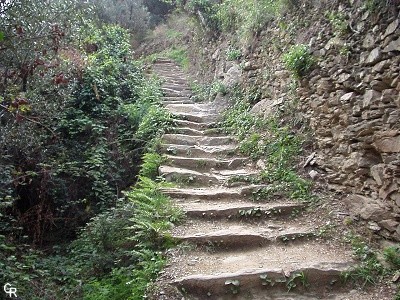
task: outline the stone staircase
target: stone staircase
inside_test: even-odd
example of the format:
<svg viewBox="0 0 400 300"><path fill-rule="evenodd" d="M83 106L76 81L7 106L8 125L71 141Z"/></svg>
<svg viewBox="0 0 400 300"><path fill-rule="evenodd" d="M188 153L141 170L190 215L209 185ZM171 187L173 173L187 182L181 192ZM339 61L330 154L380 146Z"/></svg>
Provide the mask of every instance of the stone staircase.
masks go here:
<svg viewBox="0 0 400 300"><path fill-rule="evenodd" d="M161 149L168 159L159 169L160 174L168 181L176 182L180 188L166 188L163 192L171 197L175 203L185 211L187 216L185 223L172 229L171 235L185 243L176 250L171 251L168 265L160 277L156 299L343 299L376 299L367 294L350 288L341 281L341 273L355 265L350 252L319 238L315 231L315 225L300 213L304 208L303 204L283 199L272 202L254 202L252 196L264 185L238 184L232 187L226 184L232 177L251 175L257 173L249 159L236 155L237 142L233 136L217 135L215 130L208 130L214 128L220 112L210 103L194 103L190 97L191 93L186 76L175 63L166 59L159 59L153 66L153 71L165 80L163 86L165 107L176 116L178 126L174 134L164 134Z"/></svg>

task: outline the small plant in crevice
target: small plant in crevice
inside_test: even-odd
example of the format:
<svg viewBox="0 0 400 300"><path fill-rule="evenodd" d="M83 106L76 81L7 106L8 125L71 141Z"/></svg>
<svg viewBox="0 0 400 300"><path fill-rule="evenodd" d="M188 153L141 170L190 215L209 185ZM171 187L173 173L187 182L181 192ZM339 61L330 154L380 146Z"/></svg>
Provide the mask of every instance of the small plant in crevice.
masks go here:
<svg viewBox="0 0 400 300"><path fill-rule="evenodd" d="M367 284L373 284L377 282L384 275L386 271L385 269L378 259L377 253L373 250L358 236L352 234L346 235L346 241L350 243L352 247L354 255L358 259L359 263L356 267L349 271L343 273L342 276L345 281L350 279L354 281L359 282L364 286Z"/></svg>
<svg viewBox="0 0 400 300"><path fill-rule="evenodd" d="M299 79L306 75L311 69L315 63L314 59L309 50L308 46L302 44L298 44L292 46L288 51L288 52L283 55L283 61L287 69L291 71L293 75L296 79Z"/></svg>
<svg viewBox="0 0 400 300"><path fill-rule="evenodd" d="M263 213L260 207L256 208L253 208L241 210L239 210L239 215L243 217L260 217L264 214Z"/></svg>
<svg viewBox="0 0 400 300"><path fill-rule="evenodd" d="M238 280L226 280L225 282L225 286L229 287L230 292L233 294L238 294L240 291L240 281Z"/></svg>
<svg viewBox="0 0 400 300"><path fill-rule="evenodd" d="M289 292L300 285L304 287L308 287L309 285L306 275L304 272L298 272L300 273L295 273L291 274L291 275L286 283L286 284L288 291Z"/></svg>
<svg viewBox="0 0 400 300"><path fill-rule="evenodd" d="M231 46L226 50L226 58L228 61L232 61L239 60L241 58L242 54L240 50Z"/></svg>
<svg viewBox="0 0 400 300"><path fill-rule="evenodd" d="M274 278L271 278L267 275L269 274L263 274L259 276L261 280L261 284L264 286L273 286L277 283L276 282Z"/></svg>
<svg viewBox="0 0 400 300"><path fill-rule="evenodd" d="M236 182L240 182L240 183L244 182L252 184L258 184L262 182L262 180L259 175L234 175L227 180L226 184L229 186Z"/></svg>
<svg viewBox="0 0 400 300"><path fill-rule="evenodd" d="M346 20L345 15L342 13L329 12L326 15L331 24L333 29L334 35L340 37L345 35L348 31L348 24Z"/></svg>
<svg viewBox="0 0 400 300"><path fill-rule="evenodd" d="M206 102L214 99L215 96L219 93L223 94L223 96L227 92L226 88L222 82L222 81L218 80L214 80L211 84L200 84L196 82L191 82L191 87L193 94L191 98L193 101L198 102Z"/></svg>
<svg viewBox="0 0 400 300"><path fill-rule="evenodd" d="M400 268L400 246L392 246L384 249L383 254L386 261L389 264L391 268L392 269L399 272Z"/></svg>
<svg viewBox="0 0 400 300"><path fill-rule="evenodd" d="M160 155L157 153L153 152L149 152L145 154L144 155L142 159L143 161L141 169L139 173L140 176L147 177L152 179L155 180L158 175L158 169L161 164L165 159Z"/></svg>
<svg viewBox="0 0 400 300"><path fill-rule="evenodd" d="M271 197L278 195L284 196L302 201L311 201L315 199L311 196L311 182L301 178L295 171L295 158L301 152L303 140L303 136L297 133L288 126L282 125L279 115L264 119L250 113L251 106L247 98L249 94L235 92L232 96L235 101L232 107L225 112L224 119L221 124L226 132L238 135L240 143L238 148L239 152L248 156L256 160L265 157L266 166L253 183L267 183L270 185L253 193L253 199L257 201L266 200Z"/></svg>

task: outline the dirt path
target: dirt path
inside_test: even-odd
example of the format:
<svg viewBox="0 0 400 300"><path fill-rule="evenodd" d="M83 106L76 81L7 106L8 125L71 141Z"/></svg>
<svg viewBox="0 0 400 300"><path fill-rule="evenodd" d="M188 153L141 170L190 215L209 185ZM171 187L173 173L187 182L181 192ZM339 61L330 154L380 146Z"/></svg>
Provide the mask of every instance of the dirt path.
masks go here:
<svg viewBox="0 0 400 300"><path fill-rule="evenodd" d="M171 188L164 191L187 213L187 219L185 223L173 229L171 235L187 243L170 253L169 264L163 272L156 293L155 299L339 299L364 300L377 298L344 285L340 274L355 265L350 252L319 238L312 221L298 213L304 208L303 204L293 202L283 199L266 203L252 201L252 194L262 187L258 185L242 185L227 188L225 184L232 176L253 174L256 172L249 159L235 155L237 144L234 137L216 134L208 129L214 125L219 115L210 103L193 103L190 97L191 93L186 76L173 62L162 58L153 65L153 71L165 80L163 87L165 95L164 104L178 119L176 133L163 135L162 151L168 158L167 163L160 167L160 173L169 181L177 182L181 188Z"/></svg>

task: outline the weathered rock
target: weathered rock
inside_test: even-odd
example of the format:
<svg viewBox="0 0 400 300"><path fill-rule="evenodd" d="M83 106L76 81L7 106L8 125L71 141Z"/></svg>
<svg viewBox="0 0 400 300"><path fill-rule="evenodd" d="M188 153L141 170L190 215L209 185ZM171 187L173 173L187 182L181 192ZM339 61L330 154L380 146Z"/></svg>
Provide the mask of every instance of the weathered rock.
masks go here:
<svg viewBox="0 0 400 300"><path fill-rule="evenodd" d="M372 166L370 170L371 175L380 187L383 183L384 178L383 175L385 167L385 164L379 164Z"/></svg>
<svg viewBox="0 0 400 300"><path fill-rule="evenodd" d="M314 180L318 178L319 177L319 173L317 171L313 170L312 169L309 173L309 176L312 177L310 178Z"/></svg>
<svg viewBox="0 0 400 300"><path fill-rule="evenodd" d="M361 195L354 194L349 196L344 200L349 210L352 215L360 216L362 219L375 221L378 222L384 220L390 219L391 215L390 208L381 201L376 199L369 198Z"/></svg>
<svg viewBox="0 0 400 300"><path fill-rule="evenodd" d="M225 74L223 82L224 86L231 88L240 83L240 76L242 75L242 71L239 65L235 64L231 67L230 67L226 74Z"/></svg>
<svg viewBox="0 0 400 300"><path fill-rule="evenodd" d="M384 90L389 88L391 86L383 81L379 80L372 80L370 84L372 89L380 92Z"/></svg>
<svg viewBox="0 0 400 300"><path fill-rule="evenodd" d="M379 103L381 95L382 94L374 90L367 90L364 95L363 102L363 108L366 108L372 105L375 105Z"/></svg>
<svg viewBox="0 0 400 300"><path fill-rule="evenodd" d="M390 60L384 60L378 63L373 67L373 71L376 72L382 73L384 70L390 66L391 62Z"/></svg>
<svg viewBox="0 0 400 300"><path fill-rule="evenodd" d="M370 52L364 63L367 65L372 65L378 63L381 59L382 61L382 53L380 47L376 47Z"/></svg>
<svg viewBox="0 0 400 300"><path fill-rule="evenodd" d="M252 114L264 116L266 118L267 118L272 115L275 111L276 107L282 103L283 99L281 98L274 101L266 99L260 101L254 105L250 111Z"/></svg>
<svg viewBox="0 0 400 300"><path fill-rule="evenodd" d="M398 38L398 39L391 42L383 49L383 52L386 53L396 51L400 51L400 38Z"/></svg>
<svg viewBox="0 0 400 300"><path fill-rule="evenodd" d="M369 223L368 221L368 226L367 226L370 230L375 231L376 231L376 232L381 230L381 228L378 224L378 223L371 221Z"/></svg>
<svg viewBox="0 0 400 300"><path fill-rule="evenodd" d="M374 143L375 148L379 151L382 152L388 153L393 152L400 152L400 135L392 137L383 137L379 139L377 139Z"/></svg>
<svg viewBox="0 0 400 300"><path fill-rule="evenodd" d="M399 189L398 185L396 183L392 183L387 186L382 186L380 190L379 191L379 196L381 199L385 200L394 192L398 191Z"/></svg>
<svg viewBox="0 0 400 300"><path fill-rule="evenodd" d="M371 49L375 44L375 40L374 36L370 33L367 33L366 36L365 36L362 44L363 48L367 49Z"/></svg>
<svg viewBox="0 0 400 300"><path fill-rule="evenodd" d="M349 92L351 93L344 94L341 98L340 96L340 101L344 103L351 102L349 101L355 97L355 93L353 92Z"/></svg>
<svg viewBox="0 0 400 300"><path fill-rule="evenodd" d="M385 33L383 34L382 39L384 39L388 36L394 33L398 27L399 25L399 19L397 18L392 22L390 23L386 29Z"/></svg>
<svg viewBox="0 0 400 300"><path fill-rule="evenodd" d="M386 229L390 232L395 232L397 228L400 224L400 223L396 221L393 219L389 219L387 220L383 220L377 223L380 225L380 226Z"/></svg>
<svg viewBox="0 0 400 300"><path fill-rule="evenodd" d="M332 80L328 78L322 78L318 81L316 91L317 89L317 93L321 95L322 94L328 92L328 93L333 91L334 89L334 87L332 83Z"/></svg>

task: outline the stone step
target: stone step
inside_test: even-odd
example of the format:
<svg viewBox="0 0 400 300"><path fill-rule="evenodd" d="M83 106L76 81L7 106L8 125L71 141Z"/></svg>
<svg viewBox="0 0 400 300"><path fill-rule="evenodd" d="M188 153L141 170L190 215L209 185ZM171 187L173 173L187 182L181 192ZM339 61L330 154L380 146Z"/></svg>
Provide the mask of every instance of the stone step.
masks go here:
<svg viewBox="0 0 400 300"><path fill-rule="evenodd" d="M251 293L252 300L314 300L318 299L329 300L382 300L382 298L373 296L367 291L362 291L354 289L352 290L344 285L339 287L340 283L336 283L327 287L320 287L322 288L314 287L311 289L315 291L308 290L304 292L299 293L283 291L268 291L268 293L263 290L253 290ZM224 296L218 298L218 300L229 300L232 298L226 298L224 294ZM191 300L200 300L199 298Z"/></svg>
<svg viewBox="0 0 400 300"><path fill-rule="evenodd" d="M205 113L213 113L216 111L214 107L208 103L197 103L193 104L182 104L170 105L166 108L168 109L173 113L185 112L186 113L192 112Z"/></svg>
<svg viewBox="0 0 400 300"><path fill-rule="evenodd" d="M175 83L168 81L167 81L162 84L162 88L168 88L180 90L191 90L190 86L187 84L179 83Z"/></svg>
<svg viewBox="0 0 400 300"><path fill-rule="evenodd" d="M196 188L166 188L160 189L163 193L173 198L184 199L191 199L218 200L223 199L238 200L247 199L251 197L251 195L267 185L249 185L245 187L226 188L222 187Z"/></svg>
<svg viewBox="0 0 400 300"><path fill-rule="evenodd" d="M173 97L163 97L163 100L166 101L187 101L191 99L189 97L181 96L176 97L172 96Z"/></svg>
<svg viewBox="0 0 400 300"><path fill-rule="evenodd" d="M178 91L170 89L162 89L163 95L167 97L173 97L182 96L187 97L191 96L191 92L189 91Z"/></svg>
<svg viewBox="0 0 400 300"><path fill-rule="evenodd" d="M250 161L248 158L242 158L236 157L227 159L207 158L188 157L178 156L165 155L167 165L176 167L192 169L197 171L204 170L209 170L213 168L217 170L224 169L230 169L228 170L236 169L243 166Z"/></svg>
<svg viewBox="0 0 400 300"><path fill-rule="evenodd" d="M192 218L217 219L226 218L230 220L240 219L247 220L255 220L267 218L271 219L280 218L291 215L296 215L305 208L305 204L291 202L270 204L257 204L252 201L240 200L231 201L229 200L224 201L220 200L213 201L207 200L202 201L200 200L174 199L174 203L184 211L187 217Z"/></svg>
<svg viewBox="0 0 400 300"><path fill-rule="evenodd" d="M204 123L214 123L218 121L220 117L220 115L218 114L198 113L188 113L178 112L173 114L178 118L182 120L185 120L193 122Z"/></svg>
<svg viewBox="0 0 400 300"><path fill-rule="evenodd" d="M163 177L168 182L176 182L182 185L194 184L198 185L217 184L222 184L228 181L232 178L236 176L253 176L259 173L257 172L244 169L228 170L224 170L209 172L199 172L195 170L176 167L164 165L159 167L159 175Z"/></svg>
<svg viewBox="0 0 400 300"><path fill-rule="evenodd" d="M158 76L162 78L165 76L165 77L169 77L183 79L185 78L186 74L180 71L175 67L165 68L160 68L156 67L152 69L157 73ZM170 75L173 74L173 76Z"/></svg>
<svg viewBox="0 0 400 300"><path fill-rule="evenodd" d="M171 235L177 240L190 243L199 246L207 246L211 245L215 249L223 250L230 249L239 249L243 248L248 249L265 245L308 241L316 236L312 228L294 223L292 224L268 220L268 222L260 222L256 224L248 223L235 223L218 220L219 221L212 221L205 219L200 220L187 220L183 228L176 228L172 230Z"/></svg>
<svg viewBox="0 0 400 300"><path fill-rule="evenodd" d="M166 144L162 144L160 147L160 153L166 153L172 155L193 157L202 158L208 158L212 157L217 158L230 157L236 152L237 146L233 144L224 145L216 146L198 146L196 145L192 146L188 145Z"/></svg>
<svg viewBox="0 0 400 300"><path fill-rule="evenodd" d="M236 295L232 295L233 292L219 295L213 295L210 293L211 296L203 295L190 295L190 298L184 298L182 295L177 298L164 298L161 294L159 299L170 300L180 300L184 299L197 300L230 300L234 299L269 300L343 300L382 300L382 298L371 295L368 291L362 291L354 289L349 291L349 289L344 285L339 287L340 283L335 285L326 287L323 286L319 289L314 287L312 292L308 288L305 292L303 287L299 293L293 292L289 292L286 290L278 290L259 288L247 290L246 292L240 291L240 293Z"/></svg>
<svg viewBox="0 0 400 300"><path fill-rule="evenodd" d="M174 61L168 58L164 57L161 57L157 58L153 65L162 64L174 63Z"/></svg>
<svg viewBox="0 0 400 300"><path fill-rule="evenodd" d="M180 134L164 134L162 138L163 143L179 145L196 146L194 145L201 146L219 146L224 145L235 144L236 140L232 137L228 136L208 137L208 136L199 137L195 136Z"/></svg>
<svg viewBox="0 0 400 300"><path fill-rule="evenodd" d="M179 84L183 84L188 85L189 82L188 81L184 76L170 76L165 74L163 75L158 76L165 81L163 82L170 83Z"/></svg>
<svg viewBox="0 0 400 300"><path fill-rule="evenodd" d="M352 266L352 262L345 262L341 263L331 262L328 263L323 262L301 266L287 270L278 267L274 268L270 267L262 268L257 266L253 269L247 268L239 270L235 272L225 272L218 274L206 275L208 274L199 274L191 275L174 280L173 284L187 295L201 296L197 299L256 299L249 295L255 291L263 291L263 295L270 295L273 293L286 292L290 289L295 298L285 298L298 300L300 295L306 292L313 293L318 297L310 299L325 299L320 296L326 294L326 290L334 291L338 291L343 288L343 284L341 280L341 274L346 271L350 270ZM224 270L222 264L217 264L221 270ZM266 259L270 253L264 253ZM219 296L223 296L227 298L214 298ZM294 293L299 290L300 294ZM269 299L264 297L259 299ZM248 256L245 260L249 260Z"/></svg>
<svg viewBox="0 0 400 300"><path fill-rule="evenodd" d="M205 130L210 128L211 127L215 126L215 123L203 123L193 122L185 120L175 120L175 124L176 123L178 127L186 127L198 130Z"/></svg>
<svg viewBox="0 0 400 300"><path fill-rule="evenodd" d="M176 134L181 134L195 136L204 136L204 131L202 131L188 127L177 127L173 129L172 128L172 132Z"/></svg>
<svg viewBox="0 0 400 300"><path fill-rule="evenodd" d="M189 100L184 100L180 101L162 101L162 103L164 106L177 103L184 104L189 104L194 103L193 101Z"/></svg>
<svg viewBox="0 0 400 300"><path fill-rule="evenodd" d="M190 88L189 87L185 87L180 85L175 86L167 85L162 85L161 90L165 93L172 92L180 94L186 94L184 93L190 94L191 92Z"/></svg>
<svg viewBox="0 0 400 300"><path fill-rule="evenodd" d="M209 104L194 103L192 104L171 104L166 106L166 109L170 111L174 115L179 116L184 119L191 121L198 122L203 122L202 119L209 119L213 121L217 120L219 116L216 110L212 108Z"/></svg>

